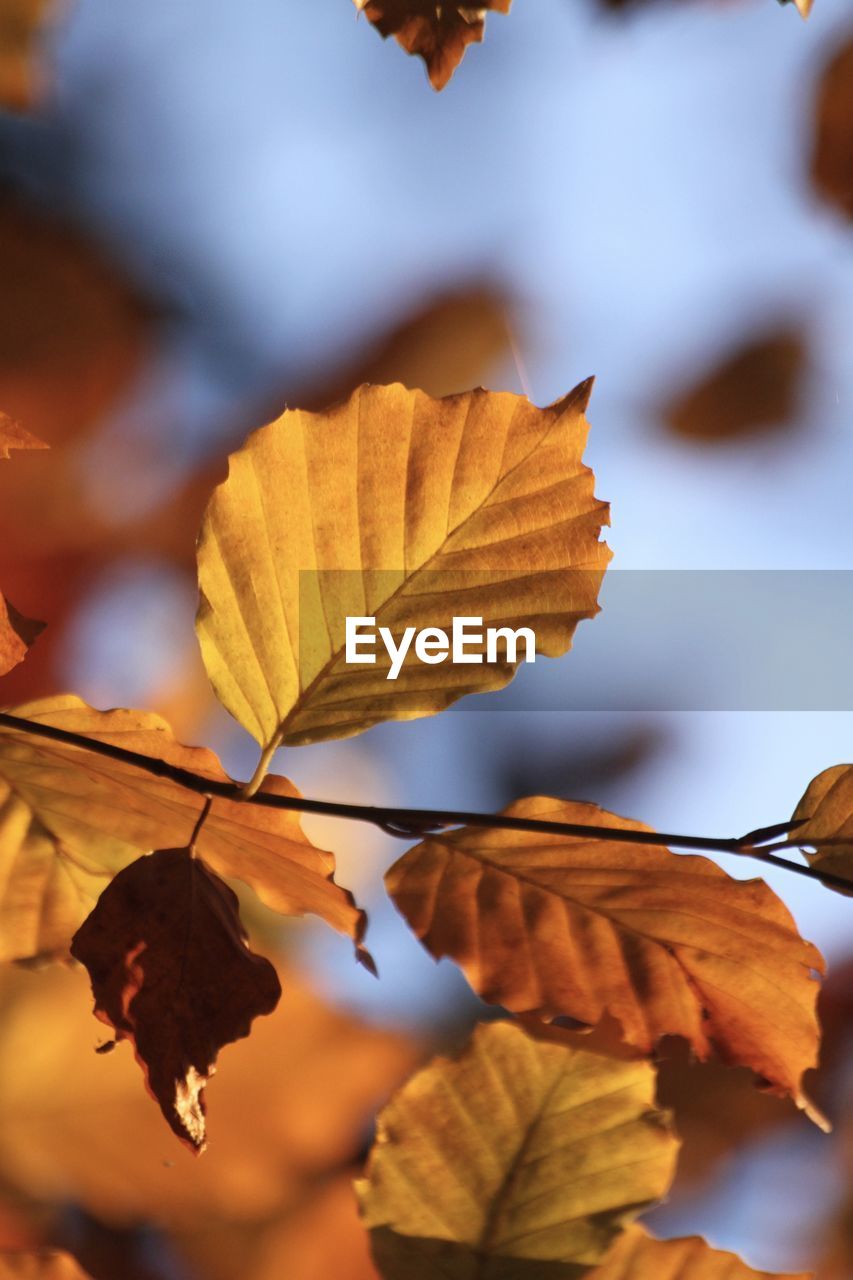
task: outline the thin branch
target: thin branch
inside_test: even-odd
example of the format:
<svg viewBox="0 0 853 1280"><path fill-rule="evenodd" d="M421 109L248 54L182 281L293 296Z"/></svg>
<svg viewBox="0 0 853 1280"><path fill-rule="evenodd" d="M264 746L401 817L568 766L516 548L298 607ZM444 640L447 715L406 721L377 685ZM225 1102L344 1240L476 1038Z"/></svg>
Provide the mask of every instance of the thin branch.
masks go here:
<svg viewBox="0 0 853 1280"><path fill-rule="evenodd" d="M205 798L218 797L247 804L365 822L401 839L418 839L459 825L652 846L666 846L682 849L747 857L809 878L850 894L852 881L816 867L780 857L778 851L796 847L797 842L791 839L764 846L761 842L794 829L799 823L777 823L735 838L706 837L534 819L456 810L381 807L280 795L261 790L247 796L245 784L206 777L163 760L58 727L0 712L0 728L21 732L100 755L170 781ZM822 848L839 842L831 840L808 842Z"/></svg>

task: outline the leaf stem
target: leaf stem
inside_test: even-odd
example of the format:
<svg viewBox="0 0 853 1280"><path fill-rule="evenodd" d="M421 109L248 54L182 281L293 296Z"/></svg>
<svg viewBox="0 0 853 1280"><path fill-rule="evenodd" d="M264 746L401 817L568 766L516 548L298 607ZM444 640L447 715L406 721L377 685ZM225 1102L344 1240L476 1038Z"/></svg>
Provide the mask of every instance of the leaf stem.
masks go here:
<svg viewBox="0 0 853 1280"><path fill-rule="evenodd" d="M761 842L797 828L798 822L777 823L735 838L706 837L534 819L456 810L383 807L305 798L249 789L260 786L276 746L267 748L249 784L211 778L151 756L54 726L0 712L0 728L22 732L106 757L166 779L211 801L216 797L259 806L366 822L397 838L416 839L459 825L652 846L666 846L682 849L747 857L806 877L850 894L852 881L814 866L779 857L779 852L797 846L796 840L789 839L768 845ZM829 847L841 841L830 839L807 842L815 847Z"/></svg>

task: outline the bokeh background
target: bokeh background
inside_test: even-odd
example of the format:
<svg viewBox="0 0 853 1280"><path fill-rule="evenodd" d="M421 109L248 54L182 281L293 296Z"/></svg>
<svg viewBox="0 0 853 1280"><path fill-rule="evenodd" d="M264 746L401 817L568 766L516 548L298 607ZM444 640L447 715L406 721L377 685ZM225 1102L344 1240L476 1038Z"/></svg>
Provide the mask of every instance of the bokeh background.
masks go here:
<svg viewBox="0 0 853 1280"><path fill-rule="evenodd" d="M4 681L4 703L71 688L97 706L134 705L160 710L184 740L212 744L237 778L252 773L254 747L210 698L194 642L194 539L206 497L245 434L289 405L323 407L362 381L400 380L438 394L482 384L548 402L594 372L589 461L613 510L614 575L599 618L580 627L575 655L530 669L488 708L468 704L431 720L382 727L350 742L289 751L275 763L310 796L484 809L536 791L588 799L669 830L726 836L786 818L812 776L853 752L853 698L842 627L853 611L853 17L848 0L818 0L808 24L770 0L517 0L510 16L491 15L486 36L439 96L420 65L356 18L351 1L58 0L26 57L0 57L0 407L51 445L51 454L19 455L0 477L0 577L16 606L50 625L25 664ZM212 1153L190 1169L120 1052L96 1059L86 988L72 973L7 975L0 997L0 1084L4 1085L0 1230L13 1242L48 1240L73 1248L98 1280L366 1278L371 1274L346 1188L376 1106L430 1046L453 1039L478 1008L452 966L430 962L381 897L381 874L400 846L370 829L314 820L307 829L339 855L339 877L369 907L379 983L354 966L348 946L309 923L282 927L249 901L245 907L266 947L282 954L292 1002L246 1045L227 1050L209 1095ZM853 1272L850 1104L853 1099L852 904L794 876L767 877L831 962L825 1009L828 1061L814 1086L837 1124L828 1140L736 1073L692 1066L669 1050L663 1089L688 1139L678 1185L653 1226L666 1235L698 1231L763 1268L817 1267L834 1280ZM692 675L752 627L735 580L749 569L768 589L761 648L777 671L772 698L690 696ZM839 601L830 694L810 702L801 677L815 666L814 599ZM671 571L713 571L713 631L660 582ZM561 682L575 660L583 665L583 711ZM36 0L2 0L14 36ZM688 689L674 700L667 673Z"/></svg>

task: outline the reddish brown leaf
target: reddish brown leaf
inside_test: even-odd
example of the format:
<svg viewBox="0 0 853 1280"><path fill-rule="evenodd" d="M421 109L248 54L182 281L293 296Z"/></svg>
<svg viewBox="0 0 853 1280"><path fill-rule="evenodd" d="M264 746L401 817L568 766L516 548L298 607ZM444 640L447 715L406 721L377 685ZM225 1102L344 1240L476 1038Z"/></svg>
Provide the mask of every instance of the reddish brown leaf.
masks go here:
<svg viewBox="0 0 853 1280"><path fill-rule="evenodd" d="M0 595L0 676L4 675L23 660L29 648L44 628L44 624L27 618L18 612L10 602Z"/></svg>
<svg viewBox="0 0 853 1280"><path fill-rule="evenodd" d="M811 163L812 180L821 196L835 206L848 218L853 219L853 37L833 55L822 75L815 106L815 130Z"/></svg>
<svg viewBox="0 0 853 1280"><path fill-rule="evenodd" d="M50 447L28 432L19 424L0 411L0 458L9 459L11 449L28 450L36 450L45 449Z"/></svg>
<svg viewBox="0 0 853 1280"><path fill-rule="evenodd" d="M509 12L511 0L487 0L474 7L455 4L438 4L431 0L354 0L359 12L363 12L383 37L394 36L407 53L420 55L426 64L431 83L436 90L444 88L462 59L469 44L482 41L486 15L489 10L505 13Z"/></svg>
<svg viewBox="0 0 853 1280"><path fill-rule="evenodd" d="M118 1039L131 1039L149 1088L174 1132L199 1152L206 1146L204 1089L222 1046L248 1035L254 1017L274 1011L282 991L273 965L249 951L234 892L186 849L159 850L134 862L113 880L73 939L72 955L89 969L97 1016L114 1028Z"/></svg>

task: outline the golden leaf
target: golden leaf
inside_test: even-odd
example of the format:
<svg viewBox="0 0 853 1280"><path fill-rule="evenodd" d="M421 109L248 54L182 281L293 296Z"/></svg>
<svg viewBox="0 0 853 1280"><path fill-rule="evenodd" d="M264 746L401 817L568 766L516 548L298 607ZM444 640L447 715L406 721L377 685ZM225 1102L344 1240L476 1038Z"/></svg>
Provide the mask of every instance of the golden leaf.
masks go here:
<svg viewBox="0 0 853 1280"><path fill-rule="evenodd" d="M0 725L0 959L62 954L109 880L125 866L149 850L188 844L205 798L167 778L156 778L141 768ZM333 882L334 856L314 847L304 836L296 813L216 797L197 842L197 851L216 873L247 882L267 905L284 915L316 914L359 943L365 920L348 893ZM228 780L213 752L178 745L164 720L148 712L123 710L98 712L73 696L61 696L14 708L17 716L92 737L166 762L218 782ZM286 797L299 794L285 778L267 778L264 789Z"/></svg>
<svg viewBox="0 0 853 1280"><path fill-rule="evenodd" d="M853 764L843 764L823 770L810 784L795 810L792 822L804 823L791 832L792 837L806 846L819 839L837 842L807 854L812 866L850 880L853 895Z"/></svg>
<svg viewBox="0 0 853 1280"><path fill-rule="evenodd" d="M84 1272L70 1255L64 1252L39 1250L30 1252L0 1252L0 1280L90 1280L88 1273Z"/></svg>
<svg viewBox="0 0 853 1280"><path fill-rule="evenodd" d="M655 1071L643 1061L623 1061L572 1047L553 1030L534 1037L514 1022L481 1024L464 1052L455 1060L437 1059L412 1078L382 1112L364 1180L357 1185L366 1224L371 1231L374 1257L385 1280L431 1280L436 1274L502 1277L577 1276L580 1267L598 1264L623 1225L666 1192L672 1178L678 1145L663 1114L653 1108Z"/></svg>
<svg viewBox="0 0 853 1280"><path fill-rule="evenodd" d="M603 1264L590 1275L589 1280L809 1280L807 1273L779 1275L756 1271L732 1253L711 1248L700 1236L662 1241L651 1238L640 1226L631 1226L619 1239Z"/></svg>
<svg viewBox="0 0 853 1280"><path fill-rule="evenodd" d="M801 1090L802 1074L816 1063L819 1037L815 1008L818 985L811 974L824 968L818 949L801 939L785 906L762 880L737 881L706 858L674 854L663 847L481 828L466 828L428 838L406 853L386 874L387 889L412 929L435 958L449 956L460 965L474 989L487 1001L546 1018L568 1016L593 1025L607 1013L619 1021L626 1042L648 1053L664 1035L682 1035L702 1060L715 1049L728 1064L750 1067L774 1092L791 1095L804 1110L810 1107ZM647 831L647 827L583 803L532 796L505 809L508 816Z"/></svg>
<svg viewBox="0 0 853 1280"><path fill-rule="evenodd" d="M206 1147L205 1088L222 1047L248 1035L254 1018L274 1011L282 991L273 964L249 949L235 893L187 848L156 851L131 863L112 880L72 940L71 955L87 967L92 983L96 1015L116 1032L116 1039L129 1039L145 1074L146 1084L174 1133L198 1153Z"/></svg>
<svg viewBox="0 0 853 1280"><path fill-rule="evenodd" d="M469 44L482 41L487 13L491 10L506 14L510 11L511 0L481 0L477 5L439 4L432 0L354 0L359 13L363 12L384 38L393 35L407 53L421 56L426 64L430 80L436 90L444 89L462 59Z"/></svg>
<svg viewBox="0 0 853 1280"><path fill-rule="evenodd" d="M376 665L355 666L344 661L346 616L374 618L398 639L406 626L448 628L454 615L481 616L486 627L525 623L536 630L537 652L554 657L568 650L578 620L592 615L610 551L598 540L608 509L593 496L593 475L581 462L588 429L583 414L591 386L587 382L552 407L539 410L517 395L477 391L436 400L398 385L359 388L347 402L324 414L291 411L251 436L231 459L228 479L215 490L203 522L198 553L201 600L197 628L208 674L222 703L269 753L280 743L298 744L354 734L382 721L434 714L465 694L504 687L513 676L517 662L425 665L410 651L397 679L389 680L389 661L378 651Z"/></svg>

